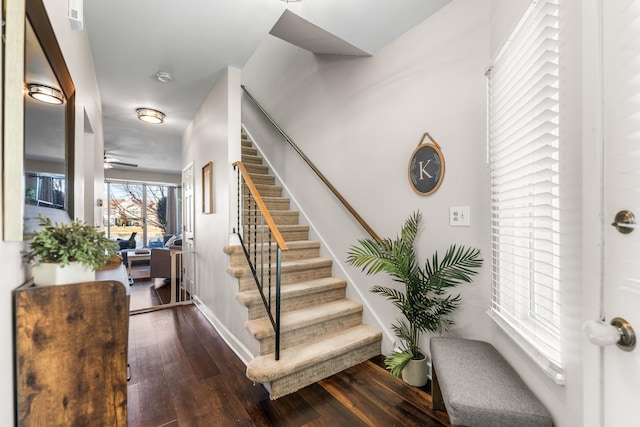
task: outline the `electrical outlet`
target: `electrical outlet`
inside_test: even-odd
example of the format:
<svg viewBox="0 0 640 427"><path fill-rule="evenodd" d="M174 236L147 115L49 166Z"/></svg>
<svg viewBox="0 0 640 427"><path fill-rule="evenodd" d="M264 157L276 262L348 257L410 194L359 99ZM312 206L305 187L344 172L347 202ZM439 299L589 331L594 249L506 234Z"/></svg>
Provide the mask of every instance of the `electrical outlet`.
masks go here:
<svg viewBox="0 0 640 427"><path fill-rule="evenodd" d="M463 207L450 207L450 226L470 226L470 206L465 206Z"/></svg>

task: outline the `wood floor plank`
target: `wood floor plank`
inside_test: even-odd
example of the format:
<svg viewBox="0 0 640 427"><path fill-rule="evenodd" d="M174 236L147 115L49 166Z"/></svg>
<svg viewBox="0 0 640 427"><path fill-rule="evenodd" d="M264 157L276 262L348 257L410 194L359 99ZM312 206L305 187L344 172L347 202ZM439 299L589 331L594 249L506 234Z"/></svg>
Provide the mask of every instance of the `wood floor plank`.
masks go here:
<svg viewBox="0 0 640 427"><path fill-rule="evenodd" d="M360 365L363 374L368 378L381 384L403 400L419 409L423 413L430 418L437 420L440 424L436 425L448 425L450 421L448 415L443 411L434 411L431 409L432 405L431 395L420 388L409 386L405 383L396 379L390 375L386 370L375 363L371 362Z"/></svg>
<svg viewBox="0 0 640 427"><path fill-rule="evenodd" d="M136 412L135 416L129 412L130 416L130 425L136 425L145 427L163 425L177 419L172 398L169 392L169 386L162 373L145 379L138 384L139 407Z"/></svg>
<svg viewBox="0 0 640 427"><path fill-rule="evenodd" d="M318 382L326 390L335 398L354 413L365 423L370 426L383 425L404 425L403 420L396 417L396 414L389 412L385 401L380 401L386 405L379 405L378 402L377 390L369 390L369 395L362 392L363 388L356 385L351 377L343 372L341 375L335 375Z"/></svg>
<svg viewBox="0 0 640 427"><path fill-rule="evenodd" d="M320 419L314 421L313 425L318 426L326 426L330 427L341 426L351 426L355 427L368 425L358 417L351 409L344 406L340 401L336 399L325 389L317 383L315 383L302 389L296 393L300 395L305 401L314 406L315 410L320 414ZM340 421L336 425L336 419Z"/></svg>

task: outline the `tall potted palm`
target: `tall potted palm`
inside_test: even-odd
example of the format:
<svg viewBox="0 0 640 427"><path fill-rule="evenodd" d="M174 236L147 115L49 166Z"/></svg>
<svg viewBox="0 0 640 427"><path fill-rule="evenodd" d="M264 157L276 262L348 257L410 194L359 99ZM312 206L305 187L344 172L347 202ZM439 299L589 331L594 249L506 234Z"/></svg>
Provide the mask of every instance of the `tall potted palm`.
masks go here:
<svg viewBox="0 0 640 427"><path fill-rule="evenodd" d="M368 276L382 272L387 273L396 282L404 284L404 291L390 287L378 285L372 288L371 292L384 296L400 310L404 317L392 325L392 329L399 341L399 346L385 360L385 364L392 374L398 378L401 374L408 383L419 386L426 384L427 378L426 357L419 347L420 335L424 332L442 332L454 323L450 316L460 304L460 294L450 295L450 290L462 283L469 283L482 265L479 249L455 245L451 245L441 259L436 252L421 266L416 259L415 241L422 218L421 212L414 212L405 222L401 229L400 235L393 239L388 238L378 241L370 239L363 239L349 249L347 262L362 269ZM424 360L424 368L418 369L419 379L409 379L406 371L410 361Z"/></svg>

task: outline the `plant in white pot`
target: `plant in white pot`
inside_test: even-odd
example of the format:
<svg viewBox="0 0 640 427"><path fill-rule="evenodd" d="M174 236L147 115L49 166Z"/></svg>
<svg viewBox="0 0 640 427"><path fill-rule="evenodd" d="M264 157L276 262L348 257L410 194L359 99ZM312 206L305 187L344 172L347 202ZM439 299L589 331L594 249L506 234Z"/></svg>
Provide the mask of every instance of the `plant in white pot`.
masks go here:
<svg viewBox="0 0 640 427"><path fill-rule="evenodd" d="M29 248L23 252L23 259L27 262L33 262L34 266L32 271L35 285L49 285L82 282L95 280L95 271L105 266L111 256L115 254L118 249L117 243L109 239L101 232L94 227L86 225L81 220L74 220L70 224L60 223L52 224L51 218L38 216L40 229L35 232L29 244Z"/></svg>
<svg viewBox="0 0 640 427"><path fill-rule="evenodd" d="M404 314L404 319L399 319L391 327L399 341L398 346L385 360L385 365L395 377L402 376L410 385L421 386L426 385L428 360L419 347L420 334L424 332L442 332L454 323L450 316L460 304L460 295L450 295L449 290L465 282L471 282L472 276L476 275L483 262L478 249L451 245L441 260L436 252L421 267L416 258L415 241L422 217L419 212L414 212L405 222L401 229L401 233L393 240L388 238L378 241L370 239L359 240L357 245L352 245L349 250L347 262L362 269L366 274L371 275L383 272L391 276L394 281L404 284L404 291L384 286L374 286L370 291L386 297Z"/></svg>

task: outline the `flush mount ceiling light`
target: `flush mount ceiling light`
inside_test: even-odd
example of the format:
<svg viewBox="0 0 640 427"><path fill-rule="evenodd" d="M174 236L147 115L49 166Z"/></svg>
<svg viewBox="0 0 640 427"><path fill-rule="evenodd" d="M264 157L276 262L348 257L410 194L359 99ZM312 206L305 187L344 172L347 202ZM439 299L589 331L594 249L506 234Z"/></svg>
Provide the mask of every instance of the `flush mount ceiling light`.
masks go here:
<svg viewBox="0 0 640 427"><path fill-rule="evenodd" d="M29 96L39 101L50 104L56 104L58 105L63 103L64 97L61 91L57 89L48 86L37 84L28 84L27 87Z"/></svg>
<svg viewBox="0 0 640 427"><path fill-rule="evenodd" d="M145 122L154 124L158 124L163 123L165 114L157 110L148 108L139 108L135 111L137 111L137 115L138 119Z"/></svg>

